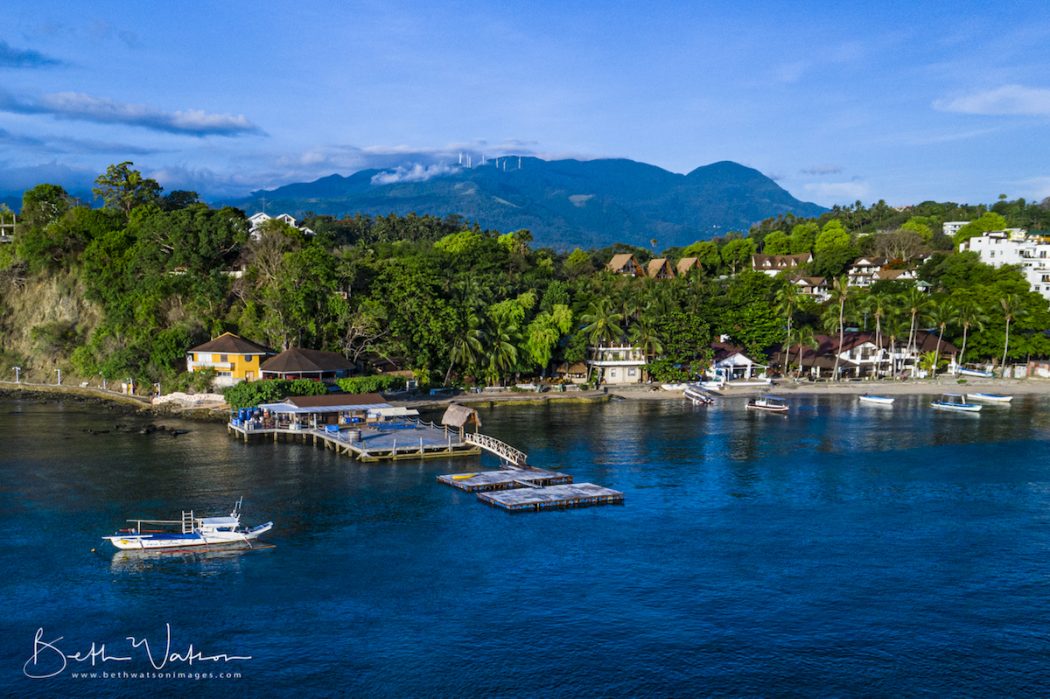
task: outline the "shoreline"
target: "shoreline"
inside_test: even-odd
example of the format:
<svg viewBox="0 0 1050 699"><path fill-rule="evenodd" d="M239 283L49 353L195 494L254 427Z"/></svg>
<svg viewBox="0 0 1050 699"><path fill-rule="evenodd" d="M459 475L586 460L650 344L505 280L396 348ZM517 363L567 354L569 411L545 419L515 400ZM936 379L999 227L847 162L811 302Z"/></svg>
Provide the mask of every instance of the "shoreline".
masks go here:
<svg viewBox="0 0 1050 699"><path fill-rule="evenodd" d="M896 381L853 381L817 383L782 380L772 386L730 387L714 394L722 398L743 397L766 393L784 396L797 395L860 395L868 393L890 395L936 395L944 393L992 392L1010 395L1050 395L1050 381L1034 379L969 378L963 384L953 377L942 377L932 380ZM598 404L613 400L644 401L683 400L683 392L661 390L658 385L640 384L569 393L533 393L463 394L439 399L391 400L391 404L423 410L442 410L452 402L479 408L528 405L543 406L553 403ZM227 422L228 408L179 408L173 404L155 405L147 398L127 395L91 387L20 383L0 381L0 397L30 397L59 400L69 398L129 409L143 414L205 422Z"/></svg>

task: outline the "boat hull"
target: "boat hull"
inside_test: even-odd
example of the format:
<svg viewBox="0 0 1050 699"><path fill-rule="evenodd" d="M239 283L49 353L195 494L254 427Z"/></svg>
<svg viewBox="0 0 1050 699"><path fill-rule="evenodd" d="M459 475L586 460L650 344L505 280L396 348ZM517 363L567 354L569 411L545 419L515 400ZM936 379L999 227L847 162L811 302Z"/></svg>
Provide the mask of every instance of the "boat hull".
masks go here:
<svg viewBox="0 0 1050 699"><path fill-rule="evenodd" d="M269 522L246 531L232 532L217 532L180 534L172 533L150 534L120 533L103 538L109 541L119 550L142 550L175 549L231 545L246 545L271 529L274 523Z"/></svg>
<svg viewBox="0 0 1050 699"><path fill-rule="evenodd" d="M891 397L881 396L869 396L863 395L859 397L860 402L879 405L892 405L895 399Z"/></svg>
<svg viewBox="0 0 1050 699"><path fill-rule="evenodd" d="M977 401L997 403L1008 403L1013 400L1013 396L997 394L973 393L975 394L967 394L968 399Z"/></svg>
<svg viewBox="0 0 1050 699"><path fill-rule="evenodd" d="M961 404L955 404L935 401L930 404L934 409L950 411L975 413L980 411L982 406L974 404L965 403Z"/></svg>

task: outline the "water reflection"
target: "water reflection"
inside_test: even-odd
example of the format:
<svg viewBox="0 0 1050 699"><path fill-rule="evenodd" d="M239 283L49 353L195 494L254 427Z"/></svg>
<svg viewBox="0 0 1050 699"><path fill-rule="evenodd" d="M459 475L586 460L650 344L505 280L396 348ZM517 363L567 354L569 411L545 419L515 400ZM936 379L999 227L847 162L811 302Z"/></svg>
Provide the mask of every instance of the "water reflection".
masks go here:
<svg viewBox="0 0 1050 699"><path fill-rule="evenodd" d="M205 575L227 572L239 569L242 557L248 555L264 555L277 547L269 544L257 544L250 548L237 546L218 548L203 551L183 549L168 551L150 551L122 550L113 554L110 564L110 570L115 574L169 572L175 570L190 571Z"/></svg>

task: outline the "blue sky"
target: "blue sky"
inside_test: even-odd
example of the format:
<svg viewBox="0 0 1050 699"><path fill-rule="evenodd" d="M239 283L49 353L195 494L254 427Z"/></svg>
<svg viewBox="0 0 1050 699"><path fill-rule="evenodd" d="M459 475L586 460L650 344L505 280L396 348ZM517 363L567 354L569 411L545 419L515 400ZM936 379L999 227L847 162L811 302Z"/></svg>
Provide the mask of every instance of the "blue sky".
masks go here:
<svg viewBox="0 0 1050 699"><path fill-rule="evenodd" d="M1001 193L1039 199L1050 195L1050 3L887 3L351 2L93 3L7 0L0 43L0 192L48 180L83 187L110 163L129 159L169 189L186 188L222 197L367 167L432 166L455 161L459 152L589 158L626 157L682 172L719 160L734 160L768 173L798 198L826 205L883 199L897 206L929 199L991 203Z"/></svg>

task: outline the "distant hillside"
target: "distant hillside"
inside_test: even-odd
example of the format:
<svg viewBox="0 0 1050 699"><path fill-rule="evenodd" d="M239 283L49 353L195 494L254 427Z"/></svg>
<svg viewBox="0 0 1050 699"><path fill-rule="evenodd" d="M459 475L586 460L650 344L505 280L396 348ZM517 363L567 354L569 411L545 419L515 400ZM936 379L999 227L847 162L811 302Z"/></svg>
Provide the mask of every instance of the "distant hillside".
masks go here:
<svg viewBox="0 0 1050 699"><path fill-rule="evenodd" d="M433 175L424 170L365 170L346 177L336 174L308 183L291 184L273 190L257 191L247 198L227 202L252 213L265 209L268 213L369 214L458 214L487 228L505 231L528 228L539 245L601 247L616 242L646 245L655 238L660 248L681 245L734 230L747 231L751 224L772 216L790 212L803 217L819 216L826 208L798 200L759 171L726 160L701 167L683 176L651 165L623 159L545 161L537 158L505 157L473 168L451 167Z"/></svg>

